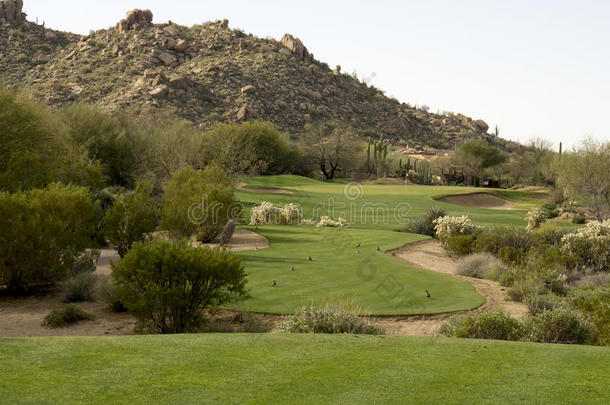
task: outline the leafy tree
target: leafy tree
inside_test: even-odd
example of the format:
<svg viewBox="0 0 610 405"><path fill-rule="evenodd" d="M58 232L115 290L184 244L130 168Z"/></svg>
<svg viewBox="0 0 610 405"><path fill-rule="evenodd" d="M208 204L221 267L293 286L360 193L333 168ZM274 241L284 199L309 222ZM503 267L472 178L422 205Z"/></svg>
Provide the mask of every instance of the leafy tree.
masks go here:
<svg viewBox="0 0 610 405"><path fill-rule="evenodd" d="M555 183L556 179L556 174L554 170L554 165L556 160L556 156L551 149L552 145L549 141L540 138L531 140L528 145L522 147L515 153L511 155L507 166L510 174L514 180L532 185L551 185Z"/></svg>
<svg viewBox="0 0 610 405"><path fill-rule="evenodd" d="M5 285L11 294L30 293L38 287L52 285L65 279L73 269L90 244L94 225L93 221L95 209L92 195L87 189L76 186L63 186L58 183L54 183L45 188L11 194L4 192L0 193L0 285Z"/></svg>
<svg viewBox="0 0 610 405"><path fill-rule="evenodd" d="M224 303L233 297L245 295L246 273L239 259L232 253L226 250L214 250L207 248L192 248L184 241L174 243L158 240L148 243L136 242L127 255L113 266L113 278L116 284L120 301L138 318L141 328L165 334L191 332L199 331L204 322L203 309Z"/></svg>
<svg viewBox="0 0 610 405"><path fill-rule="evenodd" d="M279 132L272 123L260 121L253 121L240 124L219 124L205 135L206 161L215 161L228 173L232 175L266 175L297 172L302 171L301 164L303 157L300 148L289 140L287 136Z"/></svg>
<svg viewBox="0 0 610 405"><path fill-rule="evenodd" d="M15 191L43 187L52 182L59 181L65 184L70 183L86 186L98 189L103 181L100 165L86 158L84 151L65 135L65 128L60 120L45 106L33 100L0 87L0 190Z"/></svg>
<svg viewBox="0 0 610 405"><path fill-rule="evenodd" d="M610 217L610 142L603 142L597 143L590 139L583 142L580 148L564 155L559 166L558 181L559 187L564 190L566 194L576 201L584 201L588 206L592 214L600 221Z"/></svg>
<svg viewBox="0 0 610 405"><path fill-rule="evenodd" d="M215 164L210 164L202 171L196 170L189 166L182 169L173 174L166 186L162 210L161 228L168 231L173 238L189 237L194 234L203 242L210 242L218 235L226 222L239 214L239 208L233 194L233 186L231 182L219 166Z"/></svg>
<svg viewBox="0 0 610 405"><path fill-rule="evenodd" d="M353 168L357 154L361 145L359 141L350 128L336 123L318 123L314 124L309 124L305 126L306 133L302 136L301 145L305 154L305 160L311 164L315 169L319 170L326 180L334 179L339 171Z"/></svg>
<svg viewBox="0 0 610 405"><path fill-rule="evenodd" d="M501 151L494 147L489 145L485 140L479 139L474 139L468 141L459 147L456 151L455 159L458 164L469 167L471 169L476 173L480 173L482 169L489 168L500 164L506 162L506 156Z"/></svg>
<svg viewBox="0 0 610 405"><path fill-rule="evenodd" d="M146 234L154 231L157 223L157 207L152 198L152 183L138 183L134 192L124 196L120 196L106 213L104 218L105 234L111 246L116 249L122 258L130 250L133 243L145 240Z"/></svg>

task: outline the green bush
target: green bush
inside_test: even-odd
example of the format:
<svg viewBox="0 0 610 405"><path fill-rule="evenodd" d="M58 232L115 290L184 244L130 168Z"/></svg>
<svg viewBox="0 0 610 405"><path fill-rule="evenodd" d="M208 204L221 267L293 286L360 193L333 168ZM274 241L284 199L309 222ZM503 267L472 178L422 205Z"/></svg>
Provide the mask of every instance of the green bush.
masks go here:
<svg viewBox="0 0 610 405"><path fill-rule="evenodd" d="M212 242L227 222L238 214L240 206L235 201L232 183L218 166L213 164L206 167L204 171L197 171L191 167L187 167L173 174L165 189L161 222L161 228L168 231L173 239L190 238L194 233L201 242Z"/></svg>
<svg viewBox="0 0 610 405"><path fill-rule="evenodd" d="M454 235L448 237L445 242L447 249L453 254L460 256L465 256L473 253L475 248L475 237L471 235Z"/></svg>
<svg viewBox="0 0 610 405"><path fill-rule="evenodd" d="M453 318L441 326L440 332L443 336L462 338L493 339L500 340L520 340L524 335L523 327L519 321L503 313L502 311L497 310L495 311L485 312L475 315L469 314L460 316Z"/></svg>
<svg viewBox="0 0 610 405"><path fill-rule="evenodd" d="M582 317L579 313L573 310L560 308L558 309L541 311L535 315L528 318L525 323L526 332L529 339L536 342L549 343L580 344L587 343L593 336L593 331L591 327Z"/></svg>
<svg viewBox="0 0 610 405"><path fill-rule="evenodd" d="M436 236L434 220L443 217L447 215L446 211L440 207L432 207L427 210L426 214L423 218L419 218L409 221L409 222L402 231L410 233L425 235L429 236L434 237Z"/></svg>
<svg viewBox="0 0 610 405"><path fill-rule="evenodd" d="M128 252L132 245L136 242L145 240L147 234L153 232L156 228L158 212L156 204L152 200L152 183L138 183L134 192L126 196L119 197L112 206L106 213L104 217L104 233L109 243L119 254L122 258Z"/></svg>
<svg viewBox="0 0 610 405"><path fill-rule="evenodd" d="M52 184L44 189L12 194L0 193L0 285L5 285L9 293L14 294L30 293L37 288L56 284L68 277L90 244L94 228L94 217L95 209L90 192L86 189L75 186L63 186L59 184Z"/></svg>
<svg viewBox="0 0 610 405"><path fill-rule="evenodd" d="M340 334L368 334L379 335L385 333L384 329L367 321L364 317L358 315L357 312L344 305L329 305L321 306L311 305L300 309L294 314L290 316L288 320L279 326L282 331L290 333L317 333Z"/></svg>
<svg viewBox="0 0 610 405"><path fill-rule="evenodd" d="M65 281L63 287L65 295L65 301L69 303L78 302L91 301L95 301L95 288L97 279L96 275L90 272L84 272L77 274Z"/></svg>
<svg viewBox="0 0 610 405"><path fill-rule="evenodd" d="M602 286L589 286L572 290L569 297L569 301L572 306L583 313L588 322L595 328L597 343L603 345L610 346L610 284L608 283Z"/></svg>
<svg viewBox="0 0 610 405"><path fill-rule="evenodd" d="M484 252L488 252L498 256L501 248L510 248L515 251L528 251L532 246L532 236L523 229L512 227L498 227L496 228L487 228L477 234L477 251Z"/></svg>
<svg viewBox="0 0 610 405"><path fill-rule="evenodd" d="M94 320L95 316L84 311L74 304L69 304L63 308L51 311L43 320L42 325L52 328L58 328L68 326L83 320Z"/></svg>
<svg viewBox="0 0 610 405"><path fill-rule="evenodd" d="M463 257L458 264L457 273L464 276L478 278L487 278L496 268L500 263L496 257L488 253L476 253Z"/></svg>
<svg viewBox="0 0 610 405"><path fill-rule="evenodd" d="M200 330L205 320L202 313L203 309L224 303L234 297L245 295L246 274L239 259L230 251L190 247L186 241L170 242L156 240L149 243L139 242L135 243L130 251L118 262L112 265L114 281L117 287L119 299L138 319L141 329L162 333L174 333L195 332Z"/></svg>
<svg viewBox="0 0 610 405"><path fill-rule="evenodd" d="M586 221L586 216L582 214L576 214L572 219L572 223L577 224L586 224L587 220Z"/></svg>

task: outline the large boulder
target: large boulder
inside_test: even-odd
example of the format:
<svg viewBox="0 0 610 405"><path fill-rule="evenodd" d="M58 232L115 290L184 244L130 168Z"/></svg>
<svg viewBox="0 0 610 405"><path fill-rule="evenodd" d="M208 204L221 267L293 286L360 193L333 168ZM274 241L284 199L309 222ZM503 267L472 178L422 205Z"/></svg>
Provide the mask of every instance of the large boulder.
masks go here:
<svg viewBox="0 0 610 405"><path fill-rule="evenodd" d="M25 21L26 14L22 12L23 4L23 0L0 0L0 23L8 23L10 24Z"/></svg>
<svg viewBox="0 0 610 405"><path fill-rule="evenodd" d="M126 19L121 20L117 25L117 29L121 32L124 33L131 29L137 29L145 27L151 24L153 19L153 14L150 10L146 10L134 9L126 13Z"/></svg>
<svg viewBox="0 0 610 405"><path fill-rule="evenodd" d="M313 62L313 55L310 54L307 49L300 40L301 39L295 38L289 34L285 34L281 40L281 44L287 49L294 55L296 56L299 61L309 62Z"/></svg>
<svg viewBox="0 0 610 405"><path fill-rule="evenodd" d="M474 123L476 124L477 128L481 130L482 132L486 132L489 130L489 126L485 121L481 120L475 120Z"/></svg>

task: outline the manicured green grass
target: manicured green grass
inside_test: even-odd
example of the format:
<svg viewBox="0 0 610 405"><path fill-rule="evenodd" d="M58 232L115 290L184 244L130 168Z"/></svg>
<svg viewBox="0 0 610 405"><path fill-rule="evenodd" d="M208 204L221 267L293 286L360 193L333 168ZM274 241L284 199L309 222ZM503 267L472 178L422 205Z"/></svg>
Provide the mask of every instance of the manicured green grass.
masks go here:
<svg viewBox="0 0 610 405"><path fill-rule="evenodd" d="M293 191L292 195L254 192L241 190L237 192L237 197L246 204L245 216L249 215L248 208L256 203L269 200L275 204L297 203L302 206L304 217L316 219L323 215L329 215L333 217L344 216L355 228L374 229L395 229L403 226L409 220L423 215L428 208L436 206L445 208L449 215L467 215L477 224L495 226L525 226L525 210L499 210L459 206L434 200L440 195L487 191L479 188L438 186L398 185L366 185L358 186L335 182L329 183L319 182L308 178L287 176L278 176L247 178L242 179L251 187L268 188L282 188ZM506 198L530 204L542 202L526 196L523 191L502 190L499 194Z"/></svg>
<svg viewBox="0 0 610 405"><path fill-rule="evenodd" d="M398 315L440 313L473 309L484 303L485 299L477 293L470 284L442 274L411 267L383 252L426 238L422 236L376 229L346 228L309 228L293 226L261 226L257 231L268 239L271 247L263 250L238 253L248 272L248 287L251 291L251 299L229 303L226 308L278 314L292 313L301 306L322 301L347 300L371 314L378 315ZM432 297L426 299L425 290L430 290ZM278 287L271 287L274 279Z"/></svg>
<svg viewBox="0 0 610 405"><path fill-rule="evenodd" d="M111 404L199 404L204 403L245 404L398 403L431 404L605 404L610 396L610 352L608 348L438 338L384 337L342 335L227 335L195 335L4 339L0 340L0 404L75 404L88 403Z"/></svg>

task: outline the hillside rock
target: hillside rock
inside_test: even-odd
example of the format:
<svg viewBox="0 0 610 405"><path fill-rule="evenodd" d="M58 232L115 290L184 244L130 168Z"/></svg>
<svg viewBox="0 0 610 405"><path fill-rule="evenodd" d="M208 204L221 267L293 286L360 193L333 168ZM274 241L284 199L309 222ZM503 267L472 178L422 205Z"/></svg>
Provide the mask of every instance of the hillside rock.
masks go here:
<svg viewBox="0 0 610 405"><path fill-rule="evenodd" d="M307 49L303 44L300 39L296 38L289 34L285 34L281 40L281 44L287 49L294 55L296 56L298 61L305 62L313 62L313 55L310 54Z"/></svg>
<svg viewBox="0 0 610 405"><path fill-rule="evenodd" d="M153 14L150 10L146 10L134 9L126 13L126 19L121 20L117 25L118 32L125 33L132 29L137 30L145 27L151 24L153 19Z"/></svg>
<svg viewBox="0 0 610 405"><path fill-rule="evenodd" d="M26 14L22 12L23 4L23 0L0 0L0 24L6 23L11 24L17 23L25 21Z"/></svg>

